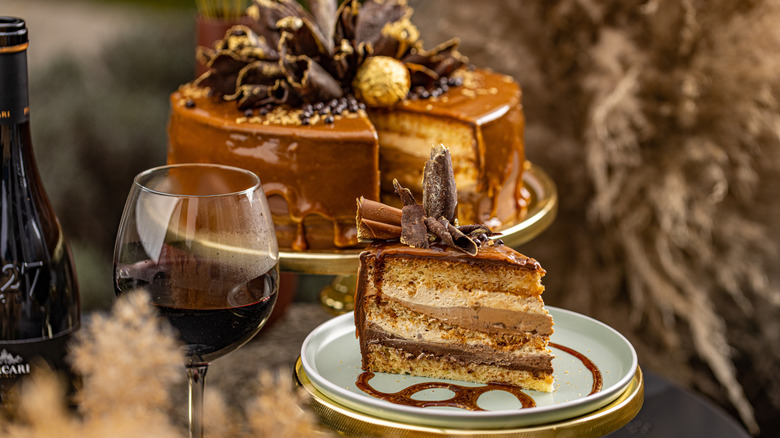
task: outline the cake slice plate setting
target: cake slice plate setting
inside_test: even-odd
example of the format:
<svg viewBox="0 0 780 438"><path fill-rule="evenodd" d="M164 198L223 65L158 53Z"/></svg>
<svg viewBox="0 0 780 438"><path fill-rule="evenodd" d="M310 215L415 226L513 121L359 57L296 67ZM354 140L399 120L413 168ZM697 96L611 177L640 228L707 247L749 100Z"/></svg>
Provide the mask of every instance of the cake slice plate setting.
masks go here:
<svg viewBox="0 0 780 438"><path fill-rule="evenodd" d="M362 373L360 352L352 313L344 314L323 324L310 333L302 345L301 366L311 384L323 395L348 408L384 420L424 426L469 429L494 429L531 426L566 420L587 414L607 405L623 393L637 374L637 356L635 350L625 337L610 327L592 318L567 310L546 306L555 321L554 333L551 337L555 383L553 392L547 393L530 390L522 391L536 403L534 407L524 407L516 396L502 390L487 391L477 399L477 406L484 410L476 411L444 406L418 407L395 403L372 396L360 389L356 384ZM391 374L378 373L367 382L380 393L393 394L417 384L443 382L463 388L486 386L482 384ZM410 397L416 400L447 400L456 395L452 390L438 388L421 390ZM602 382L599 392L591 393L599 374Z"/></svg>

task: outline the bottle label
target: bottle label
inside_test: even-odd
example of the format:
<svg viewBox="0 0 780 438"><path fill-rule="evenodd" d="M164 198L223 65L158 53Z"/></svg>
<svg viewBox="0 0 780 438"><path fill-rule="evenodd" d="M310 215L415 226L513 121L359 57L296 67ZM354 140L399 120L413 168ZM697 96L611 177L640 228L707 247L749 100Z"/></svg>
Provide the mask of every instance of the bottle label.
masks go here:
<svg viewBox="0 0 780 438"><path fill-rule="evenodd" d="M0 125L10 125L17 124L29 121L29 104L27 74L27 60L26 49L21 51L8 53L0 53L0 84L2 84L2 92L0 92Z"/></svg>
<svg viewBox="0 0 780 438"><path fill-rule="evenodd" d="M32 372L37 360L42 360L55 370L67 370L65 355L67 345L75 329L57 335L50 339L45 339L18 341L0 341L0 406L5 406L9 401L9 393L14 385Z"/></svg>
<svg viewBox="0 0 780 438"><path fill-rule="evenodd" d="M24 262L19 264L11 262L3 262L0 272L0 305L5 304L17 294L21 289L22 281L27 278L31 279L31 283L26 289L31 291L36 290L36 288L40 274L40 270L44 265L41 260L36 262Z"/></svg>

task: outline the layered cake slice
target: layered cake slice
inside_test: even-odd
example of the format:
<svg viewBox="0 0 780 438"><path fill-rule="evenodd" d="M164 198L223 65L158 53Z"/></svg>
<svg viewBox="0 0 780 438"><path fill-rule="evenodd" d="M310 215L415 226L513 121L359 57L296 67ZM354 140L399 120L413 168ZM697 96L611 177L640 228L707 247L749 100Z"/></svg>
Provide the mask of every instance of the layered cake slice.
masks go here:
<svg viewBox="0 0 780 438"><path fill-rule="evenodd" d="M537 261L522 255L502 244L480 249L476 257L451 248L435 245L427 249L417 249L398 243L375 247L361 254L355 316L364 370L486 383L493 382L512 384L525 388L548 392L552 391L552 356L547 347L553 328L552 319L544 307L541 295L544 290L540 280L544 272Z"/></svg>
<svg viewBox="0 0 780 438"><path fill-rule="evenodd" d="M548 348L553 322L542 301L543 286L541 280L545 272L538 262L491 238L491 232L484 226L457 226L454 218L446 214L456 202L449 151L440 147L434 149L426 166L423 187L424 206L416 204L407 189L395 183L405 204L402 210L361 199L358 211L358 229L362 239L374 241L369 249L361 253L355 304L355 320L364 370L486 383L503 383L550 393L553 388L552 355ZM436 203L431 193L447 198ZM398 239L392 239L393 229L399 229Z"/></svg>

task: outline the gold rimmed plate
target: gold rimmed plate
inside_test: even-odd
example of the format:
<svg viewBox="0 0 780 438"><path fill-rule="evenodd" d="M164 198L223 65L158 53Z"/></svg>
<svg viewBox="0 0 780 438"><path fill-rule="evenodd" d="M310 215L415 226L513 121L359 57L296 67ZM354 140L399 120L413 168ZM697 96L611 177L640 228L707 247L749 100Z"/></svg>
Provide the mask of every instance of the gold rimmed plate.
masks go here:
<svg viewBox="0 0 780 438"><path fill-rule="evenodd" d="M312 384L303 368L299 357L295 365L293 378L295 383L306 390L311 397L309 405L321 423L347 436L407 438L537 438L570 437L584 438L604 436L619 429L629 423L641 410L644 400L644 383L642 371L639 366L627 388L613 401L601 408L582 416L562 421L532 426L491 429L460 429L452 427L430 427L391 421L371 416L344 406L332 400L317 390Z"/></svg>
<svg viewBox="0 0 780 438"><path fill-rule="evenodd" d="M581 416L597 410L612 402L626 390L634 378L638 367L636 354L630 343L615 330L598 321L571 311L548 307L555 322L555 331L551 338L551 342L576 351L588 358L599 370L603 384L601 391L591 394L594 377L587 365L575 355L556 347L550 348L556 356L553 362L555 382L553 392L524 391L535 400L536 406L524 408L518 399L504 391L491 391L478 398L478 405L483 411L470 411L447 407L430 407L422 408L389 402L366 393L357 387L356 382L362 372L359 345L355 335L354 319L351 313L334 318L314 330L306 339L301 350L301 366L312 386L330 400L346 408L373 417L388 421L419 426L467 429L490 429L522 427L558 422ZM377 373L370 383L377 390L387 393L397 392L419 383L446 380L381 373ZM420 400L442 400L452 396L449 390L431 390L418 393L413 397ZM469 382L455 382L463 386L480 386Z"/></svg>
<svg viewBox="0 0 780 438"><path fill-rule="evenodd" d="M495 231L501 232L500 238L511 247L516 247L531 240L547 228L553 221L557 213L558 201L557 191L554 182L540 167L534 165L530 162L526 162L523 177L524 186L530 195L528 209L523 219ZM362 249L309 251L294 251L290 249L280 248L280 268L284 271L308 274L335 275L355 275L359 264L358 257Z"/></svg>

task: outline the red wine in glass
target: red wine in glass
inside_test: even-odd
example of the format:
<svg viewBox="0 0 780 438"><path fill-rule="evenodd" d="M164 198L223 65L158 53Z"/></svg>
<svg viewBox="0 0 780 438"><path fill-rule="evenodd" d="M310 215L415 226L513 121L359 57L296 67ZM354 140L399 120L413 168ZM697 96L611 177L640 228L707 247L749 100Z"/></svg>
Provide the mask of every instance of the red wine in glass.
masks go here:
<svg viewBox="0 0 780 438"><path fill-rule="evenodd" d="M258 176L246 170L228 166L192 163L164 166L144 171L136 176L127 199L117 235L114 257L114 286L118 295L142 288L149 293L152 302L177 331L186 349L186 368L189 384L190 438L203 437L203 396L205 375L210 362L234 350L253 337L267 321L276 301L278 286L278 247L269 208Z"/></svg>
<svg viewBox="0 0 780 438"><path fill-rule="evenodd" d="M252 338L266 322L275 304L278 287L278 269L274 267L261 275L246 281L239 282L220 276L210 278L210 273L219 273L225 270L208 261L199 261L185 255L167 258L158 263L142 262L131 265L117 266L114 270L116 276L115 283L117 293L143 288L151 294L153 303L161 315L166 318L177 331L181 340L187 348L186 355L190 364L208 363L236 349ZM187 284L177 286L174 273L187 272L188 284L209 285L211 293L187 288ZM218 292L213 289L228 290Z"/></svg>

